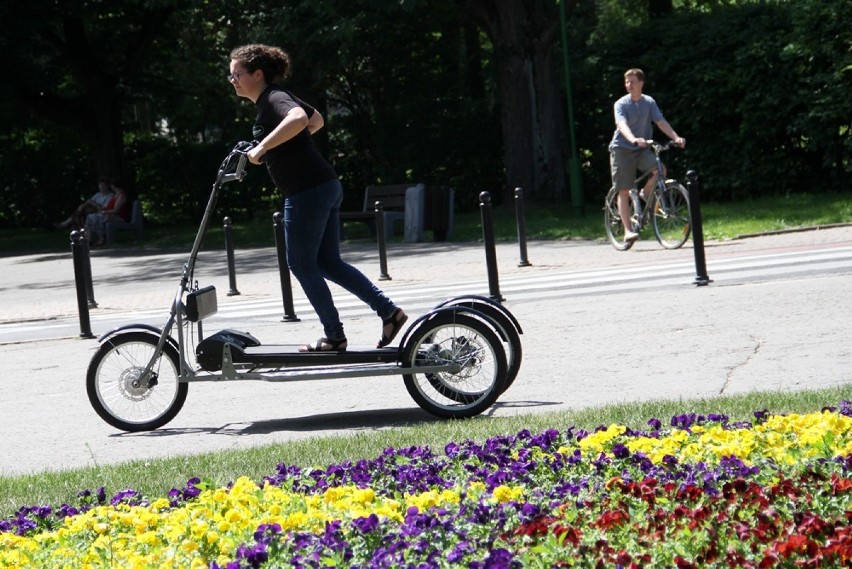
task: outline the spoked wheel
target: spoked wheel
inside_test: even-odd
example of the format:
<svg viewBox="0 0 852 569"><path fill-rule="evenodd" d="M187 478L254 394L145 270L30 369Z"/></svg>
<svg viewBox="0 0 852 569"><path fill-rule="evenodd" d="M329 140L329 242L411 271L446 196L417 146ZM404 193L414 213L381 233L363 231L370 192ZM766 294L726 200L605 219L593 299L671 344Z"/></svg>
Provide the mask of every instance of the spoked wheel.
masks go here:
<svg viewBox="0 0 852 569"><path fill-rule="evenodd" d="M632 246L634 241L625 242L625 230L619 214L618 205L618 193L613 187L608 193L605 200L604 209L604 222L607 235L612 245L618 250L629 250ZM631 213L634 213L632 202L630 204Z"/></svg>
<svg viewBox="0 0 852 569"><path fill-rule="evenodd" d="M90 402L100 417L113 427L130 432L153 430L164 425L174 418L183 406L187 395L188 384L179 382L179 357L174 345L167 343L157 359L149 377L142 377L145 368L156 352L158 337L140 332L128 332L106 340L91 359L87 375L87 391Z"/></svg>
<svg viewBox="0 0 852 569"><path fill-rule="evenodd" d="M507 358L507 378L502 391L505 392L512 384L516 378L519 371L522 359L522 346L520 336L523 333L519 324L507 309L498 303L488 298L475 295L466 295L449 299L439 304L436 308L447 306L463 306L479 312L492 321L497 332L503 343Z"/></svg>
<svg viewBox="0 0 852 569"><path fill-rule="evenodd" d="M507 371L506 355L502 342L489 324L469 313L448 309L437 311L421 322L407 336L407 341L404 347L402 365L413 368L424 368L423 372L416 372L402 375L406 388L419 407L434 415L447 418L460 418L478 415L492 405L504 389ZM447 371L427 371L427 366L451 365L454 369Z"/></svg>
<svg viewBox="0 0 852 569"><path fill-rule="evenodd" d="M669 249L680 248L688 239L691 231L688 195L687 190L679 183L669 179L666 183L661 199L655 200L653 225L656 238L663 247Z"/></svg>

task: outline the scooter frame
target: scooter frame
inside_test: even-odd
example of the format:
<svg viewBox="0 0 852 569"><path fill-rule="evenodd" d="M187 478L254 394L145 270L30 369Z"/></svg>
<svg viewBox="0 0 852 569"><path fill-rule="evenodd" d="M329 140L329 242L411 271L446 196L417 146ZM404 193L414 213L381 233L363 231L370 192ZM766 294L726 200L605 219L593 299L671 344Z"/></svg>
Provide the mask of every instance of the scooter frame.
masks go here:
<svg viewBox="0 0 852 569"><path fill-rule="evenodd" d="M200 288L194 278L195 264L223 184L245 179L247 154L254 144L240 141L221 163L188 260L184 265L168 318L162 328L140 323L118 327L99 337L99 346L89 365L86 381L89 400L100 417L118 429L133 432L158 429L173 419L184 405L189 382L257 380L279 382L402 375L409 394L426 411L444 418L469 417L487 410L515 379L521 362L520 324L506 308L490 299L472 294L448 299L414 321L403 334L399 346L339 352L298 352L293 345L265 345L232 341L232 336L254 338L244 332L225 330L204 341L221 347L221 360L215 357L215 365L200 366L195 349L204 338L202 321L217 313L217 305L214 287ZM194 296L191 310L187 305L190 296Z"/></svg>

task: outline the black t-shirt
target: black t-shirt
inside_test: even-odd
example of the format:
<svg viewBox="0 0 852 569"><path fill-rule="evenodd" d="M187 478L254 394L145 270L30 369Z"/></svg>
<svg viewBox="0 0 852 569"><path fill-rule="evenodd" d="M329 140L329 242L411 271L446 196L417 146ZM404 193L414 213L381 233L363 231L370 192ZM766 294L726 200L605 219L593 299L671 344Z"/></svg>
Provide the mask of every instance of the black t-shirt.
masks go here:
<svg viewBox="0 0 852 569"><path fill-rule="evenodd" d="M307 128L291 139L267 151L263 157L274 184L286 196L310 189L337 177L336 173L315 147ZM316 111L313 107L276 85L269 85L257 99L257 114L256 123L253 129L253 135L256 140L261 140L279 125L289 111L297 107L303 108L310 119Z"/></svg>

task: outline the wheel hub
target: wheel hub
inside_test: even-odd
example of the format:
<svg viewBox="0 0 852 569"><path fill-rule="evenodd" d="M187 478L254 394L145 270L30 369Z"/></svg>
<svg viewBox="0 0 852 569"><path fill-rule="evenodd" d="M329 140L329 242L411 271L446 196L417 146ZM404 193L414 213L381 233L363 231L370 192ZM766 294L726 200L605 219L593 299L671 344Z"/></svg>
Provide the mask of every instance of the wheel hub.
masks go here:
<svg viewBox="0 0 852 569"><path fill-rule="evenodd" d="M152 387L157 384L155 380L149 382L143 381L142 376L144 372L144 367L134 366L124 370L119 378L118 387L122 395L126 398L135 401L141 401L147 399L150 395L152 391Z"/></svg>

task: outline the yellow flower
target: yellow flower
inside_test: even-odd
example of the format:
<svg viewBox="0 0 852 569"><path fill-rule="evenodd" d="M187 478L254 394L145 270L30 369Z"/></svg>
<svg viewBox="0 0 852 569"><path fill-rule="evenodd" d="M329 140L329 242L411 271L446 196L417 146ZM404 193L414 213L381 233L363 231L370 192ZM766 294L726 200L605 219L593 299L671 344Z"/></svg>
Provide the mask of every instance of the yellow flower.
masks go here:
<svg viewBox="0 0 852 569"><path fill-rule="evenodd" d="M593 433L579 441L578 445L582 451L587 452L589 451L602 452L606 450L604 445L626 432L626 427L622 425L612 424L607 429Z"/></svg>
<svg viewBox="0 0 852 569"><path fill-rule="evenodd" d="M497 486L492 493L493 498L499 503L505 503L510 501L517 500L523 495L523 488L519 487L511 488L505 485Z"/></svg>

